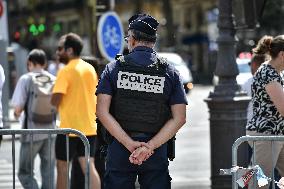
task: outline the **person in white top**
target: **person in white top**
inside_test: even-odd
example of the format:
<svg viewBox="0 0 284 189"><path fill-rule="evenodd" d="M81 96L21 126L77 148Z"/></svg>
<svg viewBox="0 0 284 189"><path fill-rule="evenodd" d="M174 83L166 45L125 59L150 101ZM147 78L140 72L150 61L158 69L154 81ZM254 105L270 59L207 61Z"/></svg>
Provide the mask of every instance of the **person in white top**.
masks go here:
<svg viewBox="0 0 284 189"><path fill-rule="evenodd" d="M2 89L5 81L5 77L3 68L1 64L0 65L0 100L1 102L2 94ZM0 103L0 129L4 128L3 127L3 122L2 117L3 119L2 112L2 103ZM1 146L2 136L2 135L0 135L0 144Z"/></svg>
<svg viewBox="0 0 284 189"><path fill-rule="evenodd" d="M262 63L268 60L269 58L269 56L265 54L253 54L253 55L250 62L248 63L251 68L251 70L252 76L241 86L243 91L247 92L247 95L251 97L252 97L251 87L253 80L253 76ZM252 101L250 101L247 110L247 122L251 119L253 114Z"/></svg>
<svg viewBox="0 0 284 189"><path fill-rule="evenodd" d="M55 137L52 136L50 142L48 135L44 134L34 134L32 137L32 149L30 144L31 139L29 135L21 135L20 142L21 142L19 160L18 177L24 189L45 189L54 188L55 153L53 149L54 149L55 141ZM44 70L46 62L46 55L44 51L40 49L34 49L28 54L27 61L27 67L29 72L21 76L18 81L12 97L11 104L14 109L14 116L18 119L24 113L23 119L21 123L23 129L55 129L55 114L54 119L49 122L44 122L34 121L29 110L31 109L30 105L32 101L31 93L34 93L31 88L32 82L33 77L43 75L47 77L51 80L55 80L56 77ZM35 158L38 154L40 158L40 171L42 179L41 188L34 174L34 167L30 165L34 165Z"/></svg>
<svg viewBox="0 0 284 189"><path fill-rule="evenodd" d="M58 57L56 57L54 61L49 61L48 68L47 67L48 72L54 75L55 76L57 75L58 71L64 67L66 65L60 62Z"/></svg>

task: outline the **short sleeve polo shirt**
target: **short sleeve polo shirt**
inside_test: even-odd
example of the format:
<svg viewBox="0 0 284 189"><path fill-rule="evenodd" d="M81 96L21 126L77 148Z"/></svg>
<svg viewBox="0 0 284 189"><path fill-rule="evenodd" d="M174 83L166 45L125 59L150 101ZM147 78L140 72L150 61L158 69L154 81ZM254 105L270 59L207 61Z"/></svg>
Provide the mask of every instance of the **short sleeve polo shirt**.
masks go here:
<svg viewBox="0 0 284 189"><path fill-rule="evenodd" d="M180 104L187 104L187 100L182 81L181 77L178 71L170 64L167 69L166 76L164 92L168 99L169 105ZM117 86L119 63L117 60L108 64L104 70L101 76L97 90L96 94L107 94L113 96L117 90ZM135 60L137 60L137 64L143 66L147 66L153 63L153 60L150 58L157 53L153 51L153 49L145 47L136 47L133 51L129 56Z"/></svg>

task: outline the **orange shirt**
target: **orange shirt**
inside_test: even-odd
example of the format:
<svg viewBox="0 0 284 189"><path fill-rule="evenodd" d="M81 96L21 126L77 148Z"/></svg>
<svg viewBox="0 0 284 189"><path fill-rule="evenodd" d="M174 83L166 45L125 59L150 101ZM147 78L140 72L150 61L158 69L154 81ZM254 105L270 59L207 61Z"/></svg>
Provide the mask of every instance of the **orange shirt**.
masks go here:
<svg viewBox="0 0 284 189"><path fill-rule="evenodd" d="M63 68L59 72L53 89L53 93L59 93L63 94L62 100L59 105L60 124L60 128L70 128L80 130L85 136L96 135L96 128L97 130L96 121L96 97L95 93L98 82L98 78L95 69L89 64L80 59L73 59Z"/></svg>

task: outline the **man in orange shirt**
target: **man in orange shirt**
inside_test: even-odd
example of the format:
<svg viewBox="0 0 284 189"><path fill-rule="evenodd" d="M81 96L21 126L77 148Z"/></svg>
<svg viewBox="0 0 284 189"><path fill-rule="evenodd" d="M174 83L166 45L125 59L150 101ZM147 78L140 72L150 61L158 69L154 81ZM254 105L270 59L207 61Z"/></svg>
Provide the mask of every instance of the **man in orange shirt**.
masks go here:
<svg viewBox="0 0 284 189"><path fill-rule="evenodd" d="M81 39L77 34L69 33L69 34L62 36L59 41L57 52L61 62L67 63L65 67L59 71L53 90L53 93L51 103L58 108L60 119L60 128L70 128L79 130L88 138L90 145L90 183L91 188L100 189L100 180L94 164L96 127L95 119L96 120L95 112L96 114L96 98L95 93L98 80L97 75L93 67L79 58L81 51L83 47L83 43ZM66 181L68 175L67 170L67 166L66 147L66 137L63 135L58 135L56 139L55 150L57 162L57 189L63 189L67 188ZM71 136L69 142L70 147L69 150L69 157L71 160L76 153L79 157L79 162L84 175L85 173L86 161L84 157L84 146L82 141L77 137Z"/></svg>

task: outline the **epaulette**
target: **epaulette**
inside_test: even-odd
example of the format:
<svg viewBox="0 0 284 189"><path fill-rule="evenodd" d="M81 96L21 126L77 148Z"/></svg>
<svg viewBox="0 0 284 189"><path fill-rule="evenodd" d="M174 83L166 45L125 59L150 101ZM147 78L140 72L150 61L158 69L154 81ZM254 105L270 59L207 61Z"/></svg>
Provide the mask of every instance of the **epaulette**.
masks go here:
<svg viewBox="0 0 284 189"><path fill-rule="evenodd" d="M125 63L125 58L122 54L118 54L115 56L115 60L119 61L121 63Z"/></svg>
<svg viewBox="0 0 284 189"><path fill-rule="evenodd" d="M168 65L167 60L166 58L158 56L158 55L153 54L151 58L151 60L154 62L147 67L155 67L155 65L158 69L159 66L166 66Z"/></svg>

